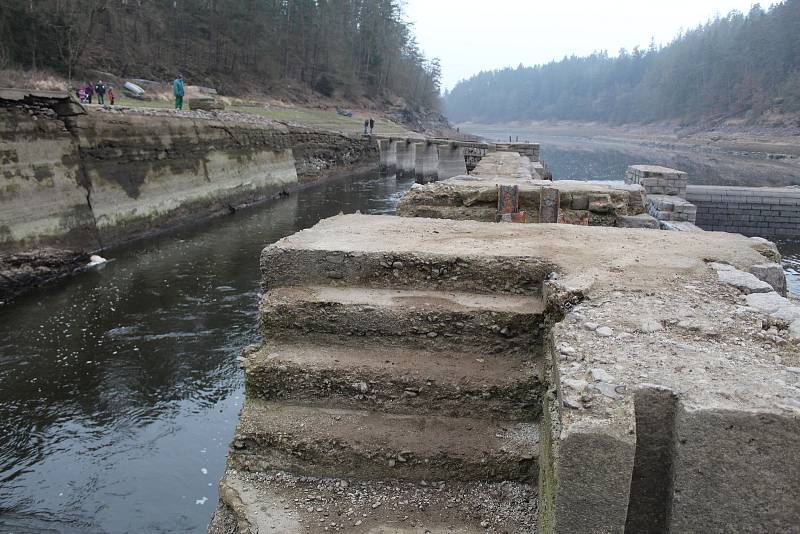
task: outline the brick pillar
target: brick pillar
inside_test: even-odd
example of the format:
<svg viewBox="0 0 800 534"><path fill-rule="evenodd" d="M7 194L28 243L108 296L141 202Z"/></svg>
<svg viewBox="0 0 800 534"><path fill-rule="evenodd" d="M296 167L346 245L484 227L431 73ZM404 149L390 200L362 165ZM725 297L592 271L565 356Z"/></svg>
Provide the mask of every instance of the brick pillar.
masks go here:
<svg viewBox="0 0 800 534"><path fill-rule="evenodd" d="M540 203L540 223L557 223L559 220L559 214L560 194L558 189L554 188L543 188L541 192Z"/></svg>

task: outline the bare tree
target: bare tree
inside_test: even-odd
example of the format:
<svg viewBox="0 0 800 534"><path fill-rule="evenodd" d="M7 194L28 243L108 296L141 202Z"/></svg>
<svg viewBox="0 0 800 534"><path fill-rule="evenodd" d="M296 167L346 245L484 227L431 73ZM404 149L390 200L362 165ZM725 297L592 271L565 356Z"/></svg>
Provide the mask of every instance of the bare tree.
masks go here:
<svg viewBox="0 0 800 534"><path fill-rule="evenodd" d="M53 37L60 56L67 70L68 78L71 83L74 70L81 60L91 39L92 32L99 16L108 8L108 0L67 0L56 2L56 7L51 16L50 28L53 32Z"/></svg>

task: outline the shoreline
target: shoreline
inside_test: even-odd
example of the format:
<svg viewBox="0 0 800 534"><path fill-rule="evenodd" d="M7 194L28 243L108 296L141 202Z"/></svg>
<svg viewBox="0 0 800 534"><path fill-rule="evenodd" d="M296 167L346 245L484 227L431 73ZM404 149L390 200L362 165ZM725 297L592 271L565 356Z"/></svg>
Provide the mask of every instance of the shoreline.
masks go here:
<svg viewBox="0 0 800 534"><path fill-rule="evenodd" d="M665 124L612 126L595 123L551 122L520 122L505 124L488 124L464 123L459 125L462 131L468 131L488 138L497 137L505 139L510 135L533 139L542 144L544 155L548 149L581 153L608 152L618 159L628 159L637 163L655 163L687 171L692 184L742 186L800 186L800 128L797 133L788 129L759 129L728 126L702 131ZM555 176L564 179L577 176Z"/></svg>

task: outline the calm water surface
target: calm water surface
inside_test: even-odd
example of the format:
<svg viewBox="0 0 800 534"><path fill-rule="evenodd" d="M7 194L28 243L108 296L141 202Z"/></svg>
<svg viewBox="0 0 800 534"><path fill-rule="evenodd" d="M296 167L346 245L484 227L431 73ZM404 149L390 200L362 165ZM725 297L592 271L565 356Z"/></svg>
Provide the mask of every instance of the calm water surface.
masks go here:
<svg viewBox="0 0 800 534"><path fill-rule="evenodd" d="M258 257L263 246L339 212L390 213L412 181L391 178L334 181L281 200L109 253L113 261L101 270L40 291L0 310L0 532L118 533L129 532L204 532L217 501L217 485L243 398L243 377L235 361L242 347L258 340L255 326L259 286ZM800 241L779 242L793 289L800 294ZM588 177L614 177L623 162L610 163L600 156L582 166ZM560 162L548 161L558 177Z"/></svg>
<svg viewBox="0 0 800 534"><path fill-rule="evenodd" d="M28 296L0 310L0 532L120 533L125 532L203 532L217 503L217 485L243 397L243 376L235 361L242 347L257 341L256 315L259 286L258 257L263 246L339 212L389 213L411 182L369 178L331 182L277 201L107 254L114 260L103 269Z"/></svg>

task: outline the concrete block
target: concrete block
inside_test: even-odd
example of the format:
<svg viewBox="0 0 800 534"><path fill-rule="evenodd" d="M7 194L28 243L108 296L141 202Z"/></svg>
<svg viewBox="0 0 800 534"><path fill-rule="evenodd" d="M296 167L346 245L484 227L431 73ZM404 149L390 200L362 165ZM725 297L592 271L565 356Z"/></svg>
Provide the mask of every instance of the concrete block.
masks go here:
<svg viewBox="0 0 800 534"><path fill-rule="evenodd" d="M381 139L378 142L379 156L380 160L379 165L379 171L384 174L391 174L396 172L397 164L397 153L396 149L397 145L397 140Z"/></svg>
<svg viewBox="0 0 800 534"><path fill-rule="evenodd" d="M408 176L414 176L416 160L415 153L415 144L408 140L402 140L397 142L395 147L397 167L397 174L399 177Z"/></svg>
<svg viewBox="0 0 800 534"><path fill-rule="evenodd" d="M787 526L800 524L800 510L796 500L800 492L800 464L796 458L796 451L800 449L800 418L791 415L715 409L711 407L694 407L680 406L676 413L672 485L680 491L673 492L669 532L786 532Z"/></svg>
<svg viewBox="0 0 800 534"><path fill-rule="evenodd" d="M438 179L442 180L456 176L467 174L466 164L463 147L448 145L438 145L438 168L437 166Z"/></svg>
<svg viewBox="0 0 800 534"><path fill-rule="evenodd" d="M636 215L621 215L617 217L617 226L623 228L641 228L658 229L659 227L658 220L647 214L640 214Z"/></svg>
<svg viewBox="0 0 800 534"><path fill-rule="evenodd" d="M414 172L417 183L427 183L438 180L438 150L437 145L429 143L417 143L415 146L415 163Z"/></svg>

